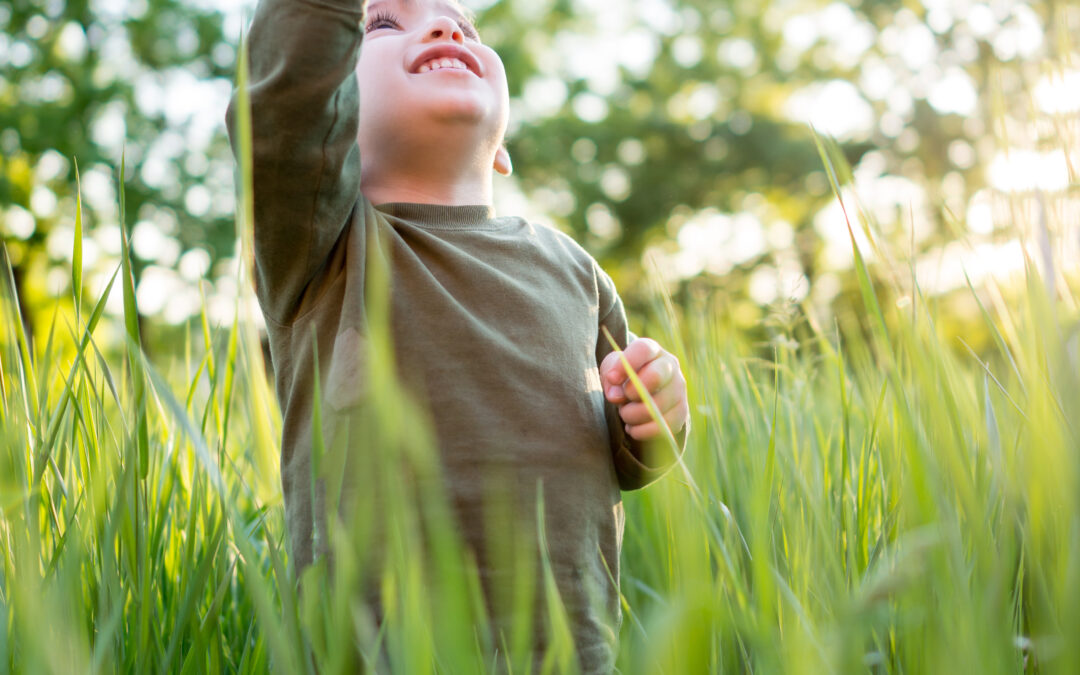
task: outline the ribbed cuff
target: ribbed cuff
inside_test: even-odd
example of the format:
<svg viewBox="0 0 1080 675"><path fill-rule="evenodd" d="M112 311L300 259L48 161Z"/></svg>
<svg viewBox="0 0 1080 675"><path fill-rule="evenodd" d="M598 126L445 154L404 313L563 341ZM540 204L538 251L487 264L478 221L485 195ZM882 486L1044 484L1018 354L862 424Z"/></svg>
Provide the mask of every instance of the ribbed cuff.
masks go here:
<svg viewBox="0 0 1080 675"><path fill-rule="evenodd" d="M386 203L375 206L377 210L389 216L423 227L432 227L442 229L480 229L501 227L501 223L495 219L495 208L489 205L474 205L454 206L434 204L406 203Z"/></svg>
<svg viewBox="0 0 1080 675"><path fill-rule="evenodd" d="M677 456L673 456L671 447L663 437L644 442L636 441L626 436L614 459L621 490L633 490L642 488L654 482L663 476L675 465L685 452L688 424L675 435L679 449Z"/></svg>

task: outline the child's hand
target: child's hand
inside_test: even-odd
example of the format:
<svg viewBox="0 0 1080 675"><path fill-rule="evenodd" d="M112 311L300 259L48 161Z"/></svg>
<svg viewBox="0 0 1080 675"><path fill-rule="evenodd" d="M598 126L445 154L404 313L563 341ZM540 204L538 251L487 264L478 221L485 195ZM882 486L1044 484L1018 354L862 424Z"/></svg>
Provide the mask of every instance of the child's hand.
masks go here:
<svg viewBox="0 0 1080 675"><path fill-rule="evenodd" d="M690 417L687 399L686 382L676 357L662 348L656 341L648 338L638 338L629 344L623 354L655 402L673 433L678 433L685 425ZM626 426L627 433L636 440L642 441L654 438L663 433L660 427L652 418L648 408L629 379L617 352L611 352L598 367L606 399L619 407L619 413Z"/></svg>

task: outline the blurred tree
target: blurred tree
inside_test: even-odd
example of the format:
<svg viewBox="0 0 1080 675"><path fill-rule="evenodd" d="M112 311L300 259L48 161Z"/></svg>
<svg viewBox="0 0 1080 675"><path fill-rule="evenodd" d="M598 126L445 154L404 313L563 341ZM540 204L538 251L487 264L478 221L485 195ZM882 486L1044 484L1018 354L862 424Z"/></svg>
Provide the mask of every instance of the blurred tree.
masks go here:
<svg viewBox="0 0 1080 675"><path fill-rule="evenodd" d="M910 3L827 0L756 2L748 0L615 1L569 0L503 0L481 14L482 32L507 61L521 127L509 141L520 186L564 228L572 231L616 273L631 301L641 301L640 254L650 248L663 252L677 291L703 291L737 303L759 304L771 294L752 292L760 280L776 299L805 297L822 277L820 298L827 302L841 292L851 302L857 296L850 275L834 275L850 268L850 248L840 212L820 213L833 199L807 123L838 139L848 162L861 168L856 192L881 234L915 258L987 223L964 223L973 197L987 203L1001 192L988 189L986 169L1003 149L1004 126L1035 107L1031 92L1039 76L1077 58L1071 38L1080 28L1080 11L1072 4L1048 1L953 2L932 0ZM760 319L760 309L749 313L749 324Z"/></svg>
<svg viewBox="0 0 1080 675"><path fill-rule="evenodd" d="M1075 49L1070 36L1080 31L1080 12L1069 3L1041 0L879 2L868 0L500 0L474 0L483 38L500 52L507 68L514 105L509 143L519 189L555 224L574 233L615 275L632 305L643 300L642 253L665 264L669 281L678 292L719 297L727 308L756 324L768 299L808 296L826 303L844 291L847 241L838 213L822 213L833 197L806 122L837 138L848 161L859 166L867 212L913 256L946 244L963 231L964 214L987 183L984 169L1001 149L994 132L1018 108L1031 107L1030 89L1044 63L1063 63ZM116 223L101 173L111 172L126 146L128 222L145 224L142 243L136 225L137 270L174 267L186 250L206 251L183 276L207 274L214 262L233 255L231 163L220 122L233 68L235 35L223 36L223 16L176 0L128 0L117 7L104 0L16 0L0 6L0 207L5 214L3 234L23 282L40 281L24 306L39 309L62 284L61 275L47 284L50 266L61 259L73 212L74 156L82 168L92 224Z"/></svg>
<svg viewBox="0 0 1080 675"><path fill-rule="evenodd" d="M704 208L733 214L767 201L777 217L802 226L827 198L820 160L805 124L783 116L782 104L799 85L821 77L800 64L786 69L777 66L782 39L768 30L769 4L688 0L681 2L616 3L605 8L600 3L556 2L542 25L533 24L533 17L544 12L515 1L498 3L484 14L481 22L486 40L493 41L508 63L514 95L521 97L525 129L513 136L510 146L520 184L611 268L625 281L637 281L640 256L650 243L676 236L680 225ZM870 147L864 142L847 145L851 162ZM767 252L763 248L742 262L748 270ZM812 249L803 261L808 270L813 268ZM739 269L723 265L722 274L740 274ZM557 101L537 101L544 95Z"/></svg>
<svg viewBox="0 0 1080 675"><path fill-rule="evenodd" d="M615 31L602 25L613 13L582 13L579 6L596 3L558 3L562 11L552 12L546 25L522 40L514 37L529 32L529 12L522 9L524 2L498 2L481 19L486 39L494 34L499 52L508 55L514 94L529 100L528 87L535 77L559 77L567 88L550 115L535 115L525 110L527 128L512 139L517 176L527 193L565 188L574 198L555 210L573 230L613 262L639 256L651 232L661 231L674 212L710 208L736 212L750 192L794 196L808 214L821 197L821 188L809 196L804 181L822 166L805 124L783 117L781 104L802 83L815 81L820 73L785 73L775 65L780 41L764 28L769 3L718 3L713 0L688 0L676 3L621 3L617 13L635 8ZM585 40L565 40L566 32L594 33L618 70L609 74L573 66L595 54L563 54L559 44L580 46ZM611 214L617 226L597 224L604 216L589 218L590 212ZM850 159L857 159L869 146L852 145Z"/></svg>
<svg viewBox="0 0 1080 675"><path fill-rule="evenodd" d="M223 35L221 14L173 0L143 0L119 4L101 0L18 0L0 4L0 210L4 215L3 237L11 256L24 312L32 313L45 307L66 279L55 264L71 253L70 234L74 217L75 159L82 172L87 233L96 225L117 225L116 187L122 152L126 162L125 190L128 228L142 220L164 236L141 248L136 263L137 278L149 263L175 265L181 252L198 246L213 259L233 253L232 202L214 203L202 184L232 182L228 165L209 161L226 153L222 135L199 127L192 114L199 105L212 105L205 83L221 77L216 89L228 91L235 50ZM120 247L115 227L106 230ZM90 258L100 249L90 240Z"/></svg>

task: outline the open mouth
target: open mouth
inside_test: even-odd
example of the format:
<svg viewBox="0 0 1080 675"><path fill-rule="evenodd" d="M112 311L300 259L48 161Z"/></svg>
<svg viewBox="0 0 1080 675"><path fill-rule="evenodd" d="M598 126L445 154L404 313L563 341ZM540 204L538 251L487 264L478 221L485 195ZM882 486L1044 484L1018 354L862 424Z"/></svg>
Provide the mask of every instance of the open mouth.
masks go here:
<svg viewBox="0 0 1080 675"><path fill-rule="evenodd" d="M456 45L449 44L435 46L424 51L413 63L409 72L415 74L421 74L439 71L449 71L468 72L478 77L482 76L479 62L469 51Z"/></svg>
<svg viewBox="0 0 1080 675"><path fill-rule="evenodd" d="M437 58L423 64L418 68L417 73L423 73L446 69L463 70L468 71L468 67L462 60L455 58L447 58Z"/></svg>

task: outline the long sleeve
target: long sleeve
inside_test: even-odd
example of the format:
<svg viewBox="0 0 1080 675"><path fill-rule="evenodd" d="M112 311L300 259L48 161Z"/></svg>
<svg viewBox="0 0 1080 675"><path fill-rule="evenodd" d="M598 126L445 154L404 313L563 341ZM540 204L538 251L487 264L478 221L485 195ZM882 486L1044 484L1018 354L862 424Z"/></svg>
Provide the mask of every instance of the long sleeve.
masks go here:
<svg viewBox="0 0 1080 675"><path fill-rule="evenodd" d="M679 446L678 457L673 453L667 440L662 437L646 442L637 441L626 434L623 422L615 405L605 401L605 412L616 472L620 490L636 490L655 482L672 468L685 450L687 429L682 430L675 436ZM596 272L600 300L599 315L599 326L607 328L620 349L625 349L635 336L629 331L624 307L609 276L597 267ZM598 326L598 337L596 351L596 361L598 365L614 350Z"/></svg>
<svg viewBox="0 0 1080 675"><path fill-rule="evenodd" d="M310 287L324 269L334 245L338 242L360 197L360 160L357 142L359 98L355 69L364 30L365 0L260 0L248 37L250 60L249 92L252 112L256 285L257 295L266 317L284 325L291 322ZM237 97L234 93L226 118L234 152L239 153L236 124Z"/></svg>

